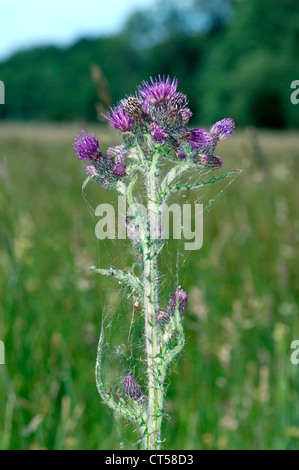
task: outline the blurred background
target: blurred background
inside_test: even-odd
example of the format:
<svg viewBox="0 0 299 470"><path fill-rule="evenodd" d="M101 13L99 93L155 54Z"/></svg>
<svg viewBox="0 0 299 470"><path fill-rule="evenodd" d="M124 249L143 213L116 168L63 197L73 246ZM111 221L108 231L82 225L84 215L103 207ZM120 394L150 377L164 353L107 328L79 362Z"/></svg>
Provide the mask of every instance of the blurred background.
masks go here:
<svg viewBox="0 0 299 470"><path fill-rule="evenodd" d="M134 91L140 82L161 73L179 78L179 90L187 94L193 114L191 127L208 127L220 118L231 117L236 121L236 134L218 147L224 161L223 171L241 167L243 171L218 199L204 221L204 247L181 262L182 286L190 295L185 327L187 341L183 354L170 374L167 410L171 419L164 424L165 447L171 449L299 449L299 365L290 363L291 342L299 339L298 301L299 241L298 199L299 161L299 105L291 102L291 83L299 78L299 3L294 0L142 0L78 1L1 1L0 81L5 84L5 103L0 106L0 339L5 345L5 365L0 365L0 449L137 449L134 430L102 405L96 390L94 376L95 358L103 311L113 324L110 335L116 380L127 372L125 359L131 356L118 325L131 329L132 305L124 300L118 286L90 273L89 267L97 264L104 245L97 242L94 232L95 222L81 193L85 167L75 158L72 143L80 129L96 133L104 149L119 142L120 136L100 117L112 104ZM126 265L126 256L121 241L108 249L105 262ZM93 185L87 192L87 200L115 201L116 195ZM136 339L137 359L141 353L140 345Z"/></svg>

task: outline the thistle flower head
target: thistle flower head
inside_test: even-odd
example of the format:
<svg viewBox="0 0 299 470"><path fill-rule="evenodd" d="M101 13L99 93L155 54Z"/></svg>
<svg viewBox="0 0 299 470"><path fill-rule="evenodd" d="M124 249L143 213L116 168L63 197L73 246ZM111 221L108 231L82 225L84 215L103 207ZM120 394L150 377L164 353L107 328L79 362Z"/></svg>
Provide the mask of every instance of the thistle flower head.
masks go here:
<svg viewBox="0 0 299 470"><path fill-rule="evenodd" d="M234 121L230 118L225 118L215 123L212 127L210 131L210 133L216 142L231 136L235 127L235 125Z"/></svg>
<svg viewBox="0 0 299 470"><path fill-rule="evenodd" d="M142 86L139 86L138 88L140 95L150 102L154 104L159 105L163 104L169 101L169 99L173 96L176 91L178 80L174 77L172 81L168 75L167 78L159 76L154 79L150 76L151 84L146 81L142 81Z"/></svg>
<svg viewBox="0 0 299 470"><path fill-rule="evenodd" d="M171 111L177 111L181 110L186 107L186 106L188 102L187 96L180 92L176 92L170 99L168 105L168 109Z"/></svg>
<svg viewBox="0 0 299 470"><path fill-rule="evenodd" d="M124 392L127 397L137 400L142 396L142 388L141 386L135 378L134 376L130 375L124 377Z"/></svg>
<svg viewBox="0 0 299 470"><path fill-rule="evenodd" d="M168 136L168 133L156 123L152 123L149 127L150 133L153 138L153 140L155 143L159 143L163 144L165 143Z"/></svg>
<svg viewBox="0 0 299 470"><path fill-rule="evenodd" d="M201 128L188 129L187 125L192 114L188 106L187 96L177 90L178 79L163 75L147 80L137 87L136 95L128 95L116 105L112 107L105 117L115 128L123 132L123 144L108 148L106 156L101 151L97 137L88 134L83 130L76 136L74 148L78 157L83 160L90 160L92 164L86 170L88 176L93 177L95 181L107 189L122 188L124 184L118 180L123 177L131 177L138 168L144 175L146 171L146 160L150 160L152 155L159 150L159 156L172 160L175 155L178 161L197 164L199 169L217 169L221 167L222 161L220 157L213 155L218 141L229 137L233 132L235 124L232 119L226 118L217 122L211 127L210 132Z"/></svg>
<svg viewBox="0 0 299 470"><path fill-rule="evenodd" d="M122 106L117 107L111 108L111 111L106 115L104 117L109 120L110 123L116 128L124 132L130 131L132 126L132 121Z"/></svg>
<svg viewBox="0 0 299 470"><path fill-rule="evenodd" d="M143 106L143 101L134 96L130 96L120 102L123 108L126 113L132 120L137 121L143 118L145 113Z"/></svg>
<svg viewBox="0 0 299 470"><path fill-rule="evenodd" d="M100 149L100 145L98 139L94 136L90 135L83 130L75 138L75 142L73 146L77 155L79 159L86 160L98 160L102 154Z"/></svg>
<svg viewBox="0 0 299 470"><path fill-rule="evenodd" d="M200 128L194 128L189 131L186 135L187 138L190 144L194 149L207 147L213 145L213 138L209 132L204 129Z"/></svg>

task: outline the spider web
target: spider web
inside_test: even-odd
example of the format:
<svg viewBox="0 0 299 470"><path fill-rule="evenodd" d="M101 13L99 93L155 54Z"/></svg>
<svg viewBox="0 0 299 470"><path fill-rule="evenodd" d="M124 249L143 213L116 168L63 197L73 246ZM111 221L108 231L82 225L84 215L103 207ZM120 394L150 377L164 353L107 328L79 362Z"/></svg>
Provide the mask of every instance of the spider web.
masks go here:
<svg viewBox="0 0 299 470"><path fill-rule="evenodd" d="M100 320L104 334L102 352L102 369L106 389L111 391L115 395L119 394L123 396L123 380L126 375L134 375L143 387L143 393L147 393L146 386L147 380L145 358L144 327L144 319L139 309L134 308L134 303L140 300L132 291L112 278L99 276L98 284L105 293L104 306ZM173 239L173 220L170 220L169 240L166 240L159 257L159 295L160 309L164 311L171 296L179 285L185 291L186 287L188 266L192 257L201 255L185 249L186 240L182 236L180 240ZM100 240L95 237L95 242L97 246L97 254L96 267L107 269L111 268L124 270L132 265L136 257L136 252L129 239L118 239L118 223L116 229L115 238ZM216 203L238 175L235 173L221 181L190 191L182 191L171 196L168 202L169 207L173 202L180 204L202 204L204 213L204 226ZM101 190L103 197L96 196L94 201L90 202L89 186L81 191L95 225L100 219L94 215L97 204L110 202L116 209L116 219L118 219L117 209L118 201L118 193L114 191ZM123 419L115 416L111 410L111 415L120 443L120 448L133 446L135 448L139 438L136 434L124 439L127 434ZM183 179L190 184L203 179L207 180L215 175L215 171L202 170L198 172L195 177L189 174ZM125 224L126 214L122 213L120 218ZM99 185L93 185L98 191ZM136 274L141 274L137 267ZM99 324L99 334L102 329Z"/></svg>

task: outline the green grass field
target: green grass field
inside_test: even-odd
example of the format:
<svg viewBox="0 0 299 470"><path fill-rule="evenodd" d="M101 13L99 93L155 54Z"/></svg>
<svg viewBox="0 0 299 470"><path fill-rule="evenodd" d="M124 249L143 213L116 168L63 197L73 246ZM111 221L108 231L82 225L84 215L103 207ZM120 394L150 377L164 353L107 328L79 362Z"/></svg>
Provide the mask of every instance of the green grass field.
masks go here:
<svg viewBox="0 0 299 470"><path fill-rule="evenodd" d="M164 423L165 448L171 449L299 449L299 367L290 363L290 343L299 338L298 298L299 294L299 220L298 216L299 132L256 132L247 128L221 144L220 155L224 156L223 172L232 168L243 168L243 172L223 193L205 219L203 248L182 259L182 287L191 294L184 322L187 342L183 353L170 373L167 410L171 418ZM135 449L138 438L132 427L114 415L101 403L95 387L94 370L97 345L104 310L112 321L111 339L113 347L123 340L122 333L131 323L132 308L129 302L122 302L118 285L92 274L88 268L98 263L99 251L103 261L126 262L122 242L116 242L108 250L105 243L97 243L94 232L95 223L81 194L84 166L75 158L72 143L81 126L70 125L14 124L1 123L0 135L0 338L5 344L7 365L0 365L0 448L8 449ZM99 126L85 126L87 131L95 130L104 148L117 142L116 132ZM115 195L91 184L87 191L89 198L109 203ZM109 360L119 371L126 370L122 355L111 352ZM137 358L143 348L137 343ZM113 372L107 366L107 373L113 377Z"/></svg>

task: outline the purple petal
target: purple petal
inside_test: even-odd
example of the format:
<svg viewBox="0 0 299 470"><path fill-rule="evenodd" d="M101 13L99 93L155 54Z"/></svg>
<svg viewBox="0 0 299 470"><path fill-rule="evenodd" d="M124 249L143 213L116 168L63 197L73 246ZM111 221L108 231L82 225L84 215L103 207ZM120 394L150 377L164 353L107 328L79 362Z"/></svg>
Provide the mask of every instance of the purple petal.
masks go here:
<svg viewBox="0 0 299 470"><path fill-rule="evenodd" d="M197 148L201 148L209 146L213 144L213 138L209 132L204 129L200 128L194 128L196 129L191 129L188 134L189 134L187 138L189 142L194 149Z"/></svg>
<svg viewBox="0 0 299 470"><path fill-rule="evenodd" d="M154 79L150 76L151 84L146 81L142 81L142 86L139 86L138 88L140 95L144 97L146 101L151 102L155 104L162 104L168 101L173 95L176 91L178 81L175 77L172 81L168 75L167 78L159 76Z"/></svg>

